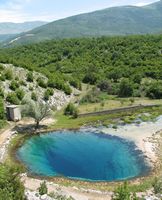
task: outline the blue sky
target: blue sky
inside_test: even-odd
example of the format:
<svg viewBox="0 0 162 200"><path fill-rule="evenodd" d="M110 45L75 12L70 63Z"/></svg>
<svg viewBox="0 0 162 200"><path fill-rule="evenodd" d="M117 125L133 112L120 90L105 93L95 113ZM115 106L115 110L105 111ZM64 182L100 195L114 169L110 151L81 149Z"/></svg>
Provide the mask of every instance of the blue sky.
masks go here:
<svg viewBox="0 0 162 200"><path fill-rule="evenodd" d="M141 6L154 2L159 1L157 0L0 0L0 22L19 22L30 21L39 20L48 21L52 21L63 18L81 13L83 13L101 9L109 7L125 5L132 5Z"/></svg>

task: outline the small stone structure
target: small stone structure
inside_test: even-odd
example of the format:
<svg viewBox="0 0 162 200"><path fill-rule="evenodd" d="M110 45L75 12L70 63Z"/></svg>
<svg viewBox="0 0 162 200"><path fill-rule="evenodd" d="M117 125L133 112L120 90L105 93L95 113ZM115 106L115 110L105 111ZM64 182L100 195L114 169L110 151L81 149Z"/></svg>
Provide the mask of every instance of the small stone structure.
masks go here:
<svg viewBox="0 0 162 200"><path fill-rule="evenodd" d="M19 121L21 120L21 114L20 107L17 105L11 105L6 107L7 115L7 119L10 121L16 121L14 122Z"/></svg>

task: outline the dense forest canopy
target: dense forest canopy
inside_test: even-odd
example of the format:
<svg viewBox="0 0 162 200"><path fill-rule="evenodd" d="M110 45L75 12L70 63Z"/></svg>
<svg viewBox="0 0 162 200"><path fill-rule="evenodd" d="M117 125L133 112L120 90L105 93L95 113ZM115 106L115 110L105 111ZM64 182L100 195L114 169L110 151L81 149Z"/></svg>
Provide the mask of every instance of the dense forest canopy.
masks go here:
<svg viewBox="0 0 162 200"><path fill-rule="evenodd" d="M68 81L72 85L79 87L79 82L83 82L96 85L102 90L106 91L111 94L116 94L122 97L125 96L138 96L142 94L146 95L152 98L162 98L162 92L159 91L162 89L162 35L148 35L144 36L111 37L92 38L72 39L56 40L44 42L37 44L26 45L8 49L0 49L0 62L7 63L11 63L17 66L23 67L31 70L35 70L44 73L49 79L49 86L59 88L59 85Z"/></svg>

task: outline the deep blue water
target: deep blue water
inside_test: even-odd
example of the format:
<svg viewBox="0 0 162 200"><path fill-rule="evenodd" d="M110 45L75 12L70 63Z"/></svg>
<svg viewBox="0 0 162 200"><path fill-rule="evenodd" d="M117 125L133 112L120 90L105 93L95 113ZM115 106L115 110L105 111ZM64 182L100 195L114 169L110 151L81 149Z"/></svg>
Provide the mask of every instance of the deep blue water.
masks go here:
<svg viewBox="0 0 162 200"><path fill-rule="evenodd" d="M20 160L27 166L30 173L42 176L46 176L50 177L55 176L62 176L75 179L80 179L94 181L108 181L123 180L143 175L149 172L149 167L145 164L143 154L138 150L134 144L125 140L115 137L109 136L104 134L100 134L83 131L65 131L59 132L59 131L38 136L34 136L25 142L23 146L18 150L17 155Z"/></svg>

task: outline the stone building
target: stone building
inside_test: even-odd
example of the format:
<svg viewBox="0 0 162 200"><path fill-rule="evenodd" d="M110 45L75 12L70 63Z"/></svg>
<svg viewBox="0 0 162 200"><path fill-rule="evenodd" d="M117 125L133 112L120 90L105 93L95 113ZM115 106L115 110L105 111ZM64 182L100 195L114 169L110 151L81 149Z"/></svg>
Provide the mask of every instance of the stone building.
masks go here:
<svg viewBox="0 0 162 200"><path fill-rule="evenodd" d="M21 111L19 106L15 105L10 105L6 107L7 117L8 120L11 121L16 121L14 122L19 121L21 120Z"/></svg>

